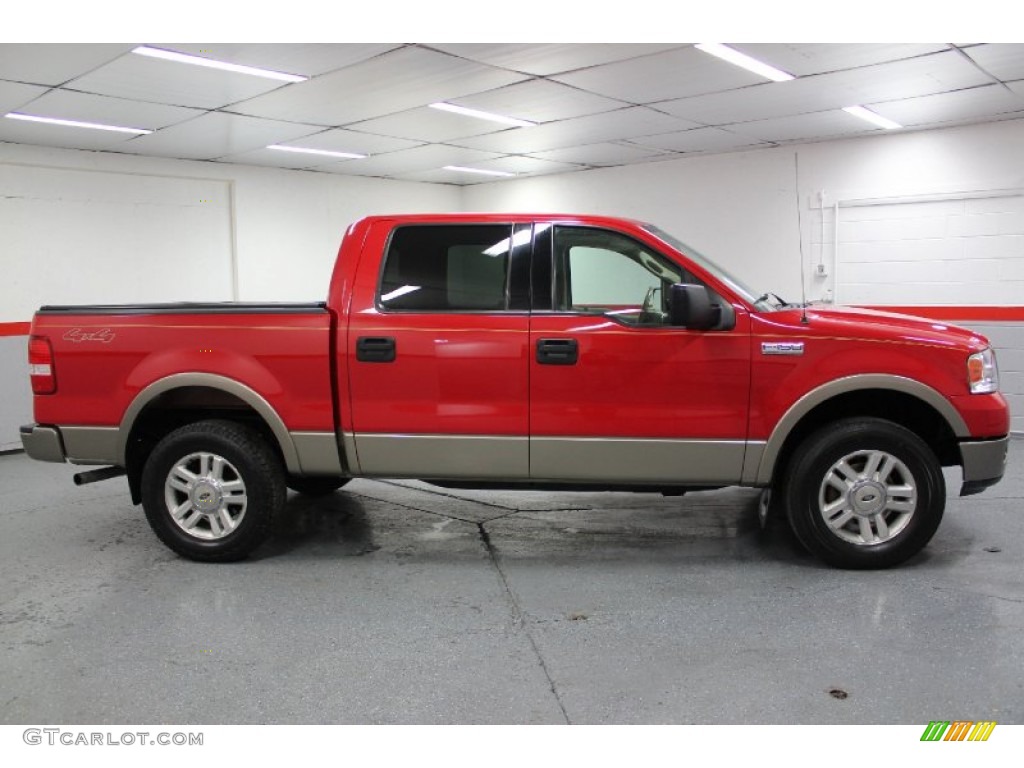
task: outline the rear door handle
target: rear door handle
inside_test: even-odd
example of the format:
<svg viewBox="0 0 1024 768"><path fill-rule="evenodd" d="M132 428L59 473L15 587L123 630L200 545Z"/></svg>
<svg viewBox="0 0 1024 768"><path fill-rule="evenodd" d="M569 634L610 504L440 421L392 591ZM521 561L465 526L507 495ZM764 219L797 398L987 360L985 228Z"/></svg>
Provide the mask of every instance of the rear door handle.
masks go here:
<svg viewBox="0 0 1024 768"><path fill-rule="evenodd" d="M538 339L536 349L536 359L539 364L556 365L575 365L578 360L578 342L574 339Z"/></svg>
<svg viewBox="0 0 1024 768"><path fill-rule="evenodd" d="M358 361L376 363L389 363L394 361L396 357L396 346L395 339L391 337L358 337L356 345L356 357Z"/></svg>

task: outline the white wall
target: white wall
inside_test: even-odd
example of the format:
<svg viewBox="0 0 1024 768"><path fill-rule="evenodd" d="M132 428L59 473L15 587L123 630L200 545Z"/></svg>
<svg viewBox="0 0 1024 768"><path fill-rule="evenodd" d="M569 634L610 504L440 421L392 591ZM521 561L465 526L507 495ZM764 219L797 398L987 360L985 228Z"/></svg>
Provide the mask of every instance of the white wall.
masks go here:
<svg viewBox="0 0 1024 768"><path fill-rule="evenodd" d="M832 290L866 304L911 305L1024 305L1024 222L1017 194L979 200L977 193L1024 189L1024 121L1018 120L914 133L898 133L713 156L698 156L641 165L478 185L466 188L462 204L468 210L493 211L528 210L621 215L653 222L704 253L756 289L776 292L792 302L800 296L800 220L807 296L811 300L827 299ZM990 334L1000 356L1004 391L1010 400L1014 431L1024 432L1024 323L962 322ZM836 201L888 198L888 205L840 210L841 261L836 284L831 205ZM865 241L879 241L888 258L875 265L881 274L867 281L864 267L848 268L875 252ZM907 205L906 197L948 198L945 202ZM919 270L906 266L917 257L930 261ZM957 292L949 283L966 277L969 284ZM904 217L903 228L892 226L892 217ZM815 271L819 260L825 265L825 277ZM825 210L818 202L824 192Z"/></svg>
<svg viewBox="0 0 1024 768"><path fill-rule="evenodd" d="M30 321L33 310L44 303L119 302L233 299L232 263L236 262L239 300L298 301L323 300L342 233L355 218L374 213L460 210L461 196L456 187L286 170L34 147L0 143L0 302L0 324ZM0 451L20 446L16 428L32 420L23 337L4 337L0 353Z"/></svg>

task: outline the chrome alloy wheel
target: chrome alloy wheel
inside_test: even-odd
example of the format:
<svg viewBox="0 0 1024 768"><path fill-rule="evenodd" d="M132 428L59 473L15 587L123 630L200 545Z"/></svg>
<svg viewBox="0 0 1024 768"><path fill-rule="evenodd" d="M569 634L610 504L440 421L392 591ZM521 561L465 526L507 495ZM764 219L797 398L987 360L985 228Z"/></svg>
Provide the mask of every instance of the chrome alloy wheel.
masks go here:
<svg viewBox="0 0 1024 768"><path fill-rule="evenodd" d="M862 546L875 545L891 540L906 528L914 514L918 501L917 483L906 465L892 454L877 450L864 450L845 455L828 470L819 488L818 501L820 514L831 531L846 542Z"/></svg>
<svg viewBox="0 0 1024 768"><path fill-rule="evenodd" d="M190 536L205 540L217 540L226 537L236 529L244 517L247 505L246 487L240 474L232 464L222 457L213 453L201 452L187 455L174 464L167 476L164 488L165 503L171 518L180 529Z"/></svg>

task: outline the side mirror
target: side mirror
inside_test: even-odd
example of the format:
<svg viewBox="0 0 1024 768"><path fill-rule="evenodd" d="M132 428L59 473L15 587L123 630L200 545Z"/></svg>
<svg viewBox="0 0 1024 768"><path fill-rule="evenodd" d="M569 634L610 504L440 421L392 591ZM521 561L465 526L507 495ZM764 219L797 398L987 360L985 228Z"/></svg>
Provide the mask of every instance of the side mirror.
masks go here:
<svg viewBox="0 0 1024 768"><path fill-rule="evenodd" d="M669 290L669 317L671 325L682 327L693 330L708 330L717 326L721 318L721 308L716 304L712 304L710 296L706 287L701 285L678 283L672 285Z"/></svg>

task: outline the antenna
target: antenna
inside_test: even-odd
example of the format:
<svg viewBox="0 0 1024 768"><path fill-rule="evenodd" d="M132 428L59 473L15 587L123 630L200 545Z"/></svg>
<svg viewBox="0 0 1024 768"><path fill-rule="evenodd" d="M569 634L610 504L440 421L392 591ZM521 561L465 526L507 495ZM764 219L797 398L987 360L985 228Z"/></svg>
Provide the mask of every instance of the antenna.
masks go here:
<svg viewBox="0 0 1024 768"><path fill-rule="evenodd" d="M801 203L799 187L799 157L798 152L794 152L795 191L798 225L798 236L800 260L801 307L801 321L804 325L809 323L806 311L807 304L806 293L806 274L803 243L802 232L802 222Z"/></svg>

